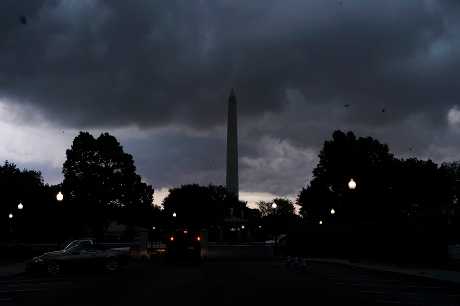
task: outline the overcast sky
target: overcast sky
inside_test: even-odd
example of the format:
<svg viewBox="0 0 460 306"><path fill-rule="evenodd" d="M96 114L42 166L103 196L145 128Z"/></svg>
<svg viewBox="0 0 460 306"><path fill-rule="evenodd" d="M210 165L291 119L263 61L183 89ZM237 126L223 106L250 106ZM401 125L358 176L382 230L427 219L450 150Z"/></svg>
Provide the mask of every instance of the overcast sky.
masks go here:
<svg viewBox="0 0 460 306"><path fill-rule="evenodd" d="M372 136L388 144L395 156L429 158L438 161L460 160L460 0L369 1L359 0L219 0L199 1L71 0L0 0L0 160L8 159L23 167L40 169L49 184L62 181L61 169L66 150L80 129L96 134L105 131L117 136L127 152L134 156L139 174L156 189L157 202L169 187L188 183L225 184L225 133L227 99L231 88L235 88L239 106L240 183L241 197L251 202L276 196L294 197L309 179L322 144L336 129L351 130L360 136ZM21 15L26 17L26 24L21 23Z"/></svg>

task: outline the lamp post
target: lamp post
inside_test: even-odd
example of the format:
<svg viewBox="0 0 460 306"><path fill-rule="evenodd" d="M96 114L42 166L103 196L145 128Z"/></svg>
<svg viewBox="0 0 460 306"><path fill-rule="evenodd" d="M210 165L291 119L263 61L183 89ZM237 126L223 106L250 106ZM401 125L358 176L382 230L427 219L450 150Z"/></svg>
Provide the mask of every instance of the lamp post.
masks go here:
<svg viewBox="0 0 460 306"><path fill-rule="evenodd" d="M275 251L276 253L277 239L277 232L276 219L277 205L276 203L272 203L271 207L273 210L273 222L274 240L274 245Z"/></svg>
<svg viewBox="0 0 460 306"><path fill-rule="evenodd" d="M22 210L24 207L22 203L19 203L17 207L19 210Z"/></svg>
<svg viewBox="0 0 460 306"><path fill-rule="evenodd" d="M357 188L357 185L356 180L355 182L353 178L352 177L348 183L348 187L351 192L354 193L353 191ZM355 212L356 214L356 205L351 205L354 207L352 215L353 217Z"/></svg>
<svg viewBox="0 0 460 306"><path fill-rule="evenodd" d="M348 207L348 211L349 210L351 209L350 214L349 214L353 229L353 232L358 231L358 232L361 230L358 225L359 222L355 221L359 220L357 216L357 210L358 208L355 202L353 205L349 205L352 207ZM351 260L355 260L359 253L358 245L359 246L360 245L359 241L356 240L356 235L353 235L353 237L350 250L351 250ZM357 188L357 184L352 177L350 180L348 183L348 187L352 194L356 193L353 191Z"/></svg>
<svg viewBox="0 0 460 306"><path fill-rule="evenodd" d="M13 220L14 222L13 217L14 217L13 213L9 213L8 216L9 221L10 221L8 225L9 233L9 239L11 239L13 234Z"/></svg>
<svg viewBox="0 0 460 306"><path fill-rule="evenodd" d="M177 214L174 210L171 215L172 217L170 223L171 221L171 224L172 228L176 228L177 226Z"/></svg>

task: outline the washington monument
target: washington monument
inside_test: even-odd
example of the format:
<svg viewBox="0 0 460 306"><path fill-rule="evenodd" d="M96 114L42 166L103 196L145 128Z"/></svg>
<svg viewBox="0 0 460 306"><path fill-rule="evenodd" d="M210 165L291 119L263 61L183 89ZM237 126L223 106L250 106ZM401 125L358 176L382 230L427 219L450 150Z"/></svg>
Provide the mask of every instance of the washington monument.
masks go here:
<svg viewBox="0 0 460 306"><path fill-rule="evenodd" d="M237 103L235 94L232 88L228 101L228 109L227 132L227 163L226 182L226 186L227 190L238 198L239 198L239 189L238 166L238 148L237 115Z"/></svg>

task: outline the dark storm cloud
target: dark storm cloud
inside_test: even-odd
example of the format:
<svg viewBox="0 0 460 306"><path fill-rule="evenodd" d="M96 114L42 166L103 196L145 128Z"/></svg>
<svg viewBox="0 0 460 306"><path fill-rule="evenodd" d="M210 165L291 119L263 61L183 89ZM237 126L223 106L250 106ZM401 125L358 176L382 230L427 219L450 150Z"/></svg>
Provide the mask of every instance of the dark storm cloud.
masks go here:
<svg viewBox="0 0 460 306"><path fill-rule="evenodd" d="M203 127L222 123L222 104L230 87L236 87L242 100L247 102L241 106L244 115L255 116L266 111L277 111L283 108L286 88L300 89L314 104L334 100L341 103L359 104L366 110L386 106L397 109L395 119L413 111L414 104L428 109L441 90L447 97L459 74L454 58L445 60L444 78L417 70L409 64L419 54L420 61L429 60L429 46L446 35L449 27L444 14L451 7L444 3L417 1L385 1L379 2L345 1L341 5L336 1L173 1L164 2L136 1L64 1L1 1L1 75L0 93L14 101L35 104L52 118L68 125L79 126L121 125L130 124L157 126L172 123ZM379 121L360 112L355 113L353 119L368 119L373 123ZM21 15L28 16L28 25L18 22Z"/></svg>
<svg viewBox="0 0 460 306"><path fill-rule="evenodd" d="M442 144L433 140L441 137L447 128L446 113L459 101L460 75L460 6L457 1L362 1L304 0L216 1L110 1L84 0L26 1L2 0L0 4L0 98L10 103L32 105L56 125L77 128L111 128L133 125L143 128L174 127L201 131L222 126L225 122L226 98L231 87L236 87L239 101L242 168L242 186L252 190L289 192L280 182L267 181L270 170L279 172L280 164L296 173L295 185L304 181L294 169L306 169L305 177L311 166L310 149L317 149L335 128L352 129L363 135L372 135L389 143L401 154L412 150L423 156L441 154L435 150L446 145L451 153L454 147L447 136ZM164 136L158 156L139 157L139 163L156 177L155 181L166 186L188 180L186 172L202 181L216 181L223 170L223 157L213 163L201 161L221 153L222 137L211 134L208 138L173 135ZM139 155L161 145L148 142L144 144L130 144ZM159 160L179 159L175 169L163 169ZM181 160L181 152L168 154L168 147L190 152L189 160ZM27 24L20 23L21 16L27 16ZM267 144L279 148L271 151ZM297 161L286 165L289 158ZM282 180L289 180L287 173Z"/></svg>

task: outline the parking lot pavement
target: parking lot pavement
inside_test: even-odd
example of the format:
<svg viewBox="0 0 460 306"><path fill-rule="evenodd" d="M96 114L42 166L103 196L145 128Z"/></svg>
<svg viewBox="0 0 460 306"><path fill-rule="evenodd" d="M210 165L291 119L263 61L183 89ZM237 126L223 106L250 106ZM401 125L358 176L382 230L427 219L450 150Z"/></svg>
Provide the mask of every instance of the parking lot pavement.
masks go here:
<svg viewBox="0 0 460 306"><path fill-rule="evenodd" d="M30 297L34 295L47 293L45 292L57 290L64 288L71 288L72 284L72 280L66 277L50 277L45 275L39 276L34 276L24 274L20 275L17 275L13 277L4 277L0 278L0 305L14 305L24 297L26 296Z"/></svg>
<svg viewBox="0 0 460 306"><path fill-rule="evenodd" d="M338 264L360 268L379 271L397 273L406 275L417 276L436 280L453 282L459 284L460 284L460 271L443 269L421 268L410 268L393 265L377 263L352 263L348 260L336 259L324 259L306 258L305 260L311 263L315 262L322 263L327 263Z"/></svg>
<svg viewBox="0 0 460 306"><path fill-rule="evenodd" d="M14 263L4 264L0 265L0 278L6 277L10 277L15 275L20 274L25 272L25 263L23 262L18 262Z"/></svg>
<svg viewBox="0 0 460 306"><path fill-rule="evenodd" d="M316 279L317 282L327 284L332 292L340 292L346 296L355 297L357 301L372 305L460 305L460 286L453 283L406 275L390 272L378 271L374 271L357 267L327 263L310 263L303 273L307 279Z"/></svg>
<svg viewBox="0 0 460 306"><path fill-rule="evenodd" d="M169 264L160 261L154 262L134 262L116 273L88 272L62 275L54 277L42 275L20 275L13 277L0 279L0 305L10 306L33 305L109 305L113 306L120 305L156 304L163 305L244 305L285 304L290 301L299 301L303 304L312 305L417 305L460 305L460 289L459 285L410 276L327 263L312 263L302 272L287 268L283 261L249 258L241 258L243 253L234 252L239 260L228 260L227 255L201 264L193 264L185 262Z"/></svg>

